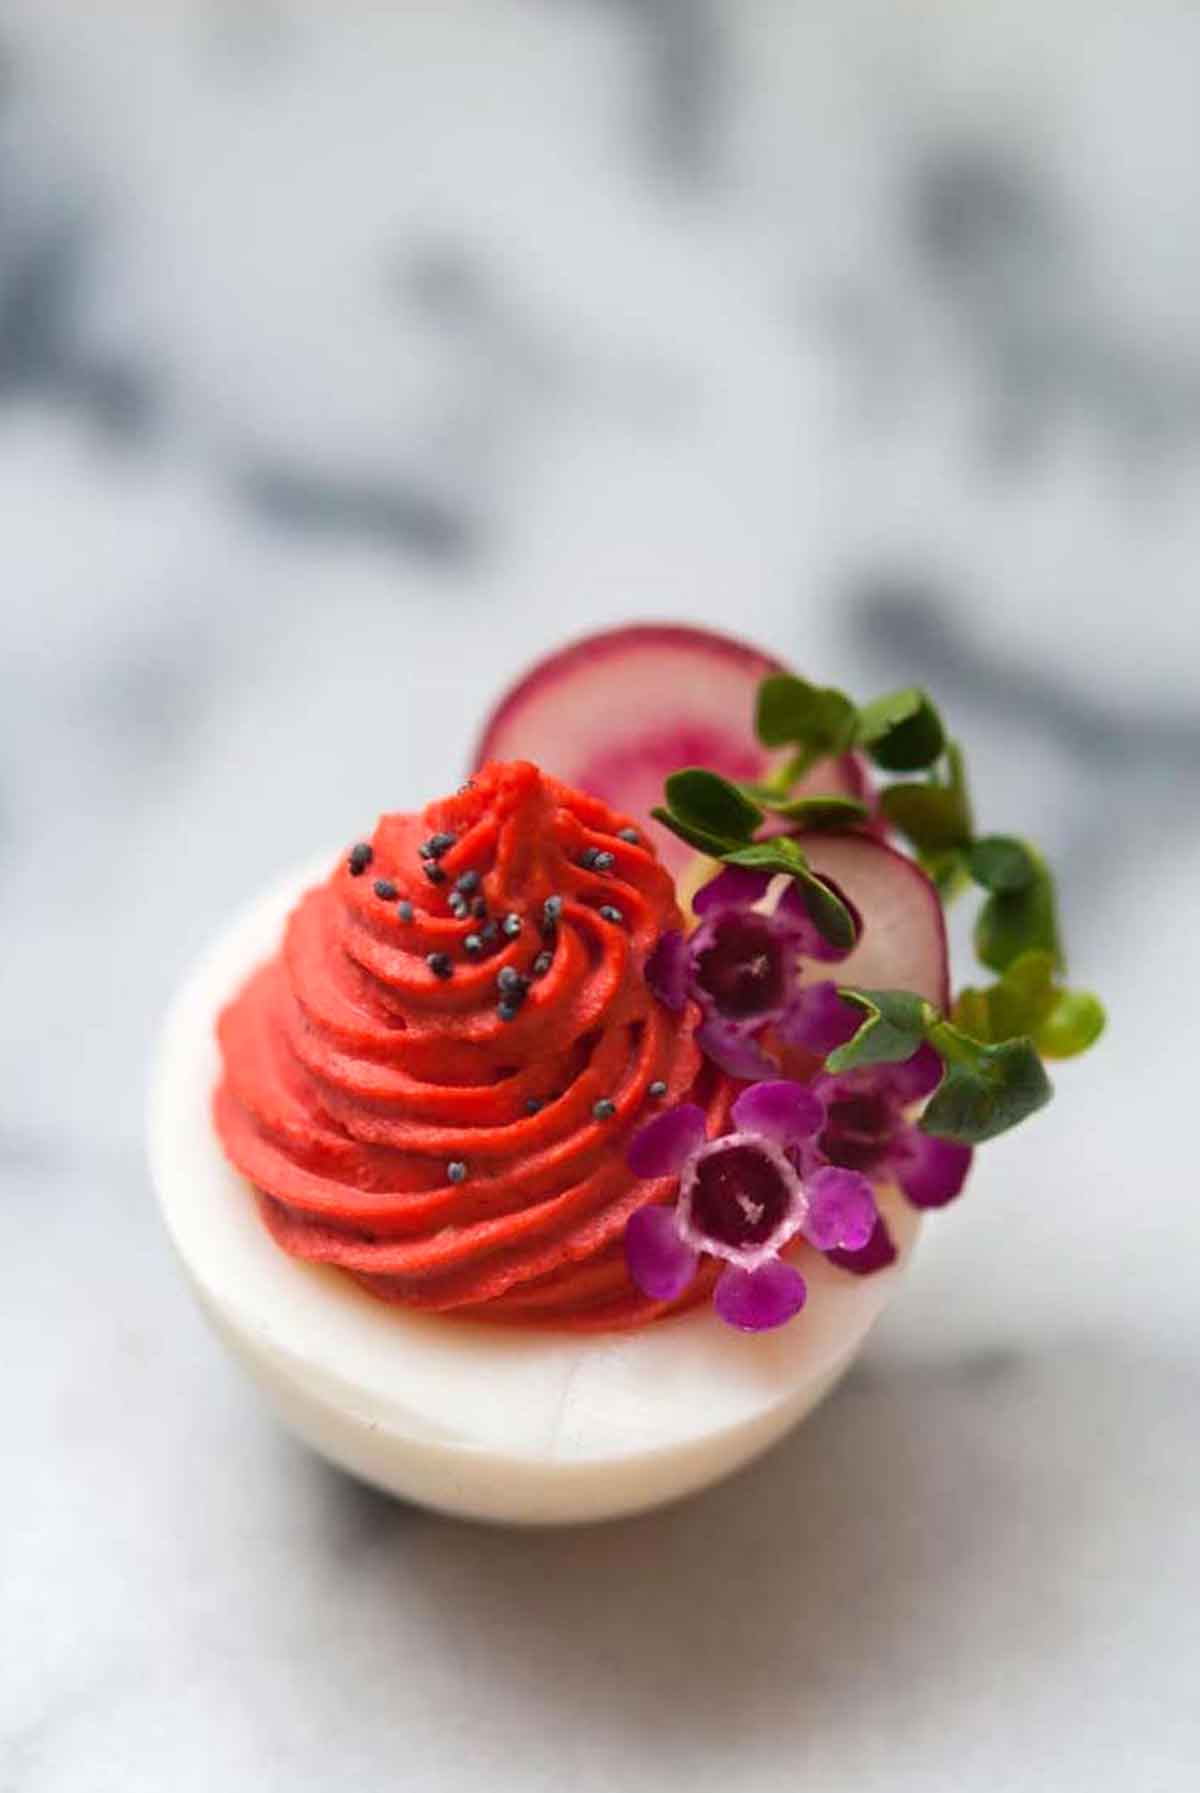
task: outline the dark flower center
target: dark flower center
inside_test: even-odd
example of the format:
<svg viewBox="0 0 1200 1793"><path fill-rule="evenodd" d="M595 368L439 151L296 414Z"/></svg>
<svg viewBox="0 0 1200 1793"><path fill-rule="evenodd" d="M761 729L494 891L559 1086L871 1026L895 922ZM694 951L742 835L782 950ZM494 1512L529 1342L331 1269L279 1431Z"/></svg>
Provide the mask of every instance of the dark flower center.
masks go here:
<svg viewBox="0 0 1200 1793"><path fill-rule="evenodd" d="M691 1218L694 1229L704 1236L736 1249L764 1243L774 1232L788 1211L792 1194L782 1174L766 1153L754 1145L740 1144L700 1156L695 1168L695 1180L691 1197Z"/></svg>
<svg viewBox="0 0 1200 1793"><path fill-rule="evenodd" d="M724 914L714 922L712 942L696 957L695 976L723 1016L740 1019L757 1015L782 1006L786 994L784 953L769 918L750 912Z"/></svg>
<svg viewBox="0 0 1200 1793"><path fill-rule="evenodd" d="M888 1155L893 1145L895 1126L894 1105L885 1094L868 1091L850 1091L827 1100L827 1122L818 1142L820 1149L833 1164L865 1172L877 1168Z"/></svg>

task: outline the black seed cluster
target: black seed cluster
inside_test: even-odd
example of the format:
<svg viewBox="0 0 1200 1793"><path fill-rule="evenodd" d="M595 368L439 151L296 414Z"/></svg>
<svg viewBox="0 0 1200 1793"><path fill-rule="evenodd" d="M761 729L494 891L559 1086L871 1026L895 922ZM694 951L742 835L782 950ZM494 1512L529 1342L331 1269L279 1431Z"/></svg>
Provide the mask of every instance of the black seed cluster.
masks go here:
<svg viewBox="0 0 1200 1793"><path fill-rule="evenodd" d="M475 898L471 906L471 913L475 919L482 920L486 918L488 913L486 900L481 896Z"/></svg>
<svg viewBox="0 0 1200 1793"><path fill-rule="evenodd" d="M616 1113L616 1104L611 1098L603 1098L595 1102L592 1113L597 1120L604 1120L611 1119Z"/></svg>
<svg viewBox="0 0 1200 1793"><path fill-rule="evenodd" d="M624 918L622 912L613 905L605 904L600 907L599 912L601 918L615 925L622 925Z"/></svg>
<svg viewBox="0 0 1200 1793"><path fill-rule="evenodd" d="M430 952L426 957L426 963L433 976L443 980L449 979L453 974L453 964L448 954L442 951Z"/></svg>
<svg viewBox="0 0 1200 1793"><path fill-rule="evenodd" d="M462 1183L466 1180L468 1173L466 1164L462 1161L452 1161L447 1164L446 1171L447 1178L451 1184L457 1185Z"/></svg>
<svg viewBox="0 0 1200 1793"><path fill-rule="evenodd" d="M531 1096L526 1099L525 1107L528 1114L532 1116L540 1112L543 1106L543 1099L536 1096Z"/></svg>
<svg viewBox="0 0 1200 1793"><path fill-rule="evenodd" d="M446 873L437 863L431 860L426 860L423 868L427 878L432 884L439 885L446 882Z"/></svg>
<svg viewBox="0 0 1200 1793"><path fill-rule="evenodd" d="M382 878L375 881L374 886L374 893L381 901L392 902L398 898L398 888L390 881Z"/></svg>
<svg viewBox="0 0 1200 1793"><path fill-rule="evenodd" d="M353 846L349 854L347 863L350 876L360 876L372 862L374 856L372 846L366 842L359 842Z"/></svg>
<svg viewBox="0 0 1200 1793"><path fill-rule="evenodd" d="M520 933L522 924L521 919L516 913L511 912L504 917L502 925L504 934L509 938L514 938Z"/></svg>
<svg viewBox="0 0 1200 1793"><path fill-rule="evenodd" d="M504 966L497 976L497 988L501 998L497 1012L502 1020L512 1020L524 1003L528 990L529 980L512 966Z"/></svg>
<svg viewBox="0 0 1200 1793"><path fill-rule="evenodd" d="M454 917L459 920L465 920L469 912L469 906L466 898L456 890L451 892L448 900L449 906Z"/></svg>
<svg viewBox="0 0 1200 1793"><path fill-rule="evenodd" d="M648 1087L648 1095L654 1099L660 1099L666 1095L668 1086L664 1080L654 1080Z"/></svg>
<svg viewBox="0 0 1200 1793"><path fill-rule="evenodd" d="M629 827L619 830L618 834L618 838L627 843L635 845L640 844L640 837L638 832L635 828Z"/></svg>
<svg viewBox="0 0 1200 1793"><path fill-rule="evenodd" d="M421 844L418 850L421 857L427 860L438 860L454 845L456 837L452 834L443 832L434 834Z"/></svg>
<svg viewBox="0 0 1200 1793"><path fill-rule="evenodd" d="M544 950L537 955L532 964L531 971L533 976L538 977L544 976L550 969L553 963L553 953L548 950Z"/></svg>
<svg viewBox="0 0 1200 1793"><path fill-rule="evenodd" d="M463 942L464 950L470 957L477 957L481 955L484 949L484 943L479 933L471 933L466 936Z"/></svg>
<svg viewBox="0 0 1200 1793"><path fill-rule="evenodd" d="M455 888L465 896L470 896L479 889L480 875L477 870L469 869L461 874L455 881Z"/></svg>
<svg viewBox="0 0 1200 1793"><path fill-rule="evenodd" d="M562 914L563 906L563 898L556 894L547 898L543 905L541 931L545 937L551 937L554 933Z"/></svg>
<svg viewBox="0 0 1200 1793"><path fill-rule="evenodd" d="M400 901L397 907L397 914L399 919L403 922L407 923L412 921L414 917L414 908L412 902L406 899Z"/></svg>

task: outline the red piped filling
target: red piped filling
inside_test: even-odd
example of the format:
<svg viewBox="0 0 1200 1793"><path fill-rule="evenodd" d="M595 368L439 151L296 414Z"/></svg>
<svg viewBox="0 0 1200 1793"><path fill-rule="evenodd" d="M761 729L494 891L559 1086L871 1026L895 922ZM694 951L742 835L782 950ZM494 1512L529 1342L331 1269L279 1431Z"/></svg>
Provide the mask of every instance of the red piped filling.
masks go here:
<svg viewBox="0 0 1200 1793"><path fill-rule="evenodd" d="M661 932L681 925L672 879L627 817L517 761L486 766L463 791L417 815L384 816L369 844L303 897L289 918L280 954L253 975L219 1019L223 1074L213 1112L226 1155L257 1191L262 1216L278 1244L296 1257L340 1267L381 1299L501 1322L598 1329L637 1326L672 1310L643 1296L628 1278L622 1240L629 1214L669 1191L633 1177L625 1162L630 1135L665 1102L700 1101L708 1110L710 1136L725 1129L733 1087L698 1054L694 1005L675 1016L650 994L641 971ZM688 1289L689 1305L710 1293L711 1268Z"/></svg>

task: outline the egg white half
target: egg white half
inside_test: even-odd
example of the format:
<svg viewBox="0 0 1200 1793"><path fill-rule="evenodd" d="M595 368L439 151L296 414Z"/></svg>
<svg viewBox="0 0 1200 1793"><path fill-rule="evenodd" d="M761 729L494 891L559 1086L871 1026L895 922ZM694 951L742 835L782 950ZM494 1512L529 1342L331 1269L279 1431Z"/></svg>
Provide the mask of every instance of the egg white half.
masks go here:
<svg viewBox="0 0 1200 1793"><path fill-rule="evenodd" d="M629 1514L681 1497L733 1472L780 1438L830 1390L892 1295L918 1231L918 1216L892 1191L881 1200L901 1258L891 1269L863 1279L836 1271L814 1252L803 1265L810 1296L801 1315L776 1332L749 1337L729 1330L707 1309L633 1333L582 1337L491 1326L384 1305L335 1270L294 1260L275 1245L259 1219L250 1189L224 1159L211 1122L210 1100L218 1075L215 1017L251 969L276 949L286 915L303 889L325 876L328 860L284 880L241 915L198 964L175 998L166 1022L153 1075L149 1107L149 1162L168 1230L206 1314L269 1397L281 1419L325 1458L386 1491L453 1514L512 1523L572 1523Z"/></svg>

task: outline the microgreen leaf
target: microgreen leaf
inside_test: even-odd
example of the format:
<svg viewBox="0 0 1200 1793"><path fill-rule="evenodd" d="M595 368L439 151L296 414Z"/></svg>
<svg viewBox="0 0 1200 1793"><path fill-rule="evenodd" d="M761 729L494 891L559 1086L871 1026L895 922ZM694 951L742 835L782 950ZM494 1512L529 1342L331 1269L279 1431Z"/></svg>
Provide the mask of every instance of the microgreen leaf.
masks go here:
<svg viewBox="0 0 1200 1793"><path fill-rule="evenodd" d="M749 794L753 794L767 810L783 818L795 821L804 829L829 832L849 829L867 820L869 812L865 804L855 799L834 795L818 795L793 798L762 791L762 787L742 787Z"/></svg>
<svg viewBox="0 0 1200 1793"><path fill-rule="evenodd" d="M829 883L817 875L810 872L799 877L802 897L809 917L825 941L839 951L847 953L853 949L859 938L858 924L853 913Z"/></svg>
<svg viewBox="0 0 1200 1793"><path fill-rule="evenodd" d="M1034 1038L1057 1000L1054 982L1055 961L1052 954L1043 950L1034 950L1020 955L1010 963L998 981L987 989L966 988L956 998L953 1021L981 1042L994 1043L1022 1035Z"/></svg>
<svg viewBox="0 0 1200 1793"><path fill-rule="evenodd" d="M864 1065L904 1062L913 1056L922 1045L927 1027L936 1020L936 1013L927 1002L910 992L890 990L861 990L845 986L837 992L844 999L864 1011L865 1018L852 1038L829 1055L825 1061L827 1069L835 1074Z"/></svg>
<svg viewBox="0 0 1200 1793"><path fill-rule="evenodd" d="M819 688L789 674L777 674L765 679L758 688L755 721L757 736L767 746L798 745L806 750L804 757L810 763L817 758L844 751L852 742L857 716L856 707L846 695L832 688Z"/></svg>
<svg viewBox="0 0 1200 1793"><path fill-rule="evenodd" d="M961 1031L982 1041L992 1040L992 1013L989 990L968 987L960 991L954 1002L952 1013L953 1022Z"/></svg>
<svg viewBox="0 0 1200 1793"><path fill-rule="evenodd" d="M912 841L924 859L965 849L970 845L973 825L962 754L956 742L945 743L946 775L942 779L932 772L924 782L902 782L887 787L880 795L880 805L893 824ZM961 881L956 867L955 882Z"/></svg>
<svg viewBox="0 0 1200 1793"><path fill-rule="evenodd" d="M1058 929L1053 884L1045 864L1032 848L1026 848L1035 872L1031 882L1017 890L993 890L981 908L974 932L975 949L980 960L991 969L1002 972L1018 957L1029 952L1049 952L1056 968L1061 969L1063 961Z"/></svg>
<svg viewBox="0 0 1200 1793"><path fill-rule="evenodd" d="M714 838L748 841L764 819L763 811L740 791L737 786L717 774L702 768L687 768L669 776L664 784L668 808L678 819Z"/></svg>
<svg viewBox="0 0 1200 1793"><path fill-rule="evenodd" d="M942 850L922 851L919 856L922 868L935 884L943 904L947 905L957 897L969 881L961 850L954 848Z"/></svg>
<svg viewBox="0 0 1200 1793"><path fill-rule="evenodd" d="M1052 1087L1032 1041L1022 1038L991 1045L980 1044L946 1021L931 1029L930 1040L947 1061L947 1074L931 1098L919 1123L923 1132L970 1145L984 1142L1014 1127L1046 1104L1053 1094Z"/></svg>
<svg viewBox="0 0 1200 1793"><path fill-rule="evenodd" d="M865 1011L866 1018L851 1040L828 1055L826 1069L836 1074L859 1066L907 1061L926 1040L940 1054L947 1069L926 1109L920 1124L928 1133L965 1143L978 1143L1012 1128L1047 1102L1053 1092L1037 1052L1030 1038L1007 1039L993 1044L970 1035L960 1026L942 1019L930 1003L910 992L844 989L838 995Z"/></svg>
<svg viewBox="0 0 1200 1793"><path fill-rule="evenodd" d="M1043 1057L1059 1059L1075 1056L1093 1044L1105 1027L1105 1009L1091 992L1073 991L1055 983L1055 960L1049 951L1032 951L1019 955L989 989L964 989L955 1001L953 1023L982 1042L999 1043L1019 1035L1029 1036Z"/></svg>
<svg viewBox="0 0 1200 1793"><path fill-rule="evenodd" d="M1100 1036L1106 1025L1106 1013L1100 1000L1092 992L1063 989L1058 992L1054 1005L1044 1020L1037 1034L1037 1045L1044 1056L1054 1059L1063 1059L1075 1056L1088 1049Z"/></svg>
<svg viewBox="0 0 1200 1793"><path fill-rule="evenodd" d="M739 843L729 837L714 835L705 829L694 826L663 806L654 806L650 812L653 817L681 839L702 853L714 858L721 858L726 851L737 847Z"/></svg>
<svg viewBox="0 0 1200 1793"><path fill-rule="evenodd" d="M931 854L964 848L970 840L969 819L956 792L941 784L904 782L891 785L881 792L879 802L886 816L923 853Z"/></svg>
<svg viewBox="0 0 1200 1793"><path fill-rule="evenodd" d="M1029 848L1021 841L1010 836L995 835L978 838L971 843L966 855L967 865L972 879L983 888L996 893L1009 893L1027 889L1038 876L1038 865Z"/></svg>
<svg viewBox="0 0 1200 1793"><path fill-rule="evenodd" d="M853 914L837 892L823 879L813 872L803 851L793 839L787 836L778 836L724 852L721 856L728 863L770 873L785 873L797 880L808 915L824 939L832 946L846 952L852 949L858 939L858 928Z"/></svg>
<svg viewBox="0 0 1200 1793"><path fill-rule="evenodd" d="M808 860L794 839L785 834L771 838L737 846L730 850L726 856L729 863L769 873L785 873L791 876L798 876L809 872Z"/></svg>
<svg viewBox="0 0 1200 1793"><path fill-rule="evenodd" d="M855 740L864 747L876 764L890 771L914 771L932 766L942 754L946 739L940 715L926 694L918 688L906 688L888 694L865 706L859 713Z"/></svg>

